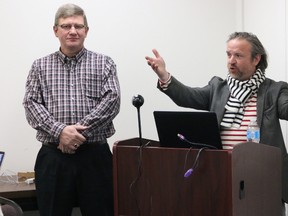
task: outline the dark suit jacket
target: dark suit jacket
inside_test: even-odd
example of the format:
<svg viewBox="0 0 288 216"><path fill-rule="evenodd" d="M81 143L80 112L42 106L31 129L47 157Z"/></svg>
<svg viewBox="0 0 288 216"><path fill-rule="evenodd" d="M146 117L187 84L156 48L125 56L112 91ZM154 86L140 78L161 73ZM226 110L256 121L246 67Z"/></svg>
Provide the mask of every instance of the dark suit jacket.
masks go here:
<svg viewBox="0 0 288 216"><path fill-rule="evenodd" d="M288 202L288 157L282 133L279 119L288 120L288 84L285 82L276 82L268 78L263 82L258 89L257 102L257 121L260 127L260 143L266 144L280 148L282 152L283 162L282 185L282 197L285 202ZM158 88L171 98L178 106L201 110L214 111L217 116L219 127L225 111L224 105L225 106L230 94L227 81L217 77L213 77L206 86L200 88L198 87L194 88L186 86L180 82L173 76L171 82L167 90L163 91L158 84Z"/></svg>

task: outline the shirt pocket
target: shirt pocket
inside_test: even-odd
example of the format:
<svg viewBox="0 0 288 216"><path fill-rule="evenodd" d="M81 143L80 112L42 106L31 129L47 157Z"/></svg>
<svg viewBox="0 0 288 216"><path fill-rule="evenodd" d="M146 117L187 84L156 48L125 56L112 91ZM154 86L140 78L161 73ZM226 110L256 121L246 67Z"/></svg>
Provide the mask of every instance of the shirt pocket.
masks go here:
<svg viewBox="0 0 288 216"><path fill-rule="evenodd" d="M84 96L87 104L90 110L99 104L101 100L101 93L102 85L102 81L100 76L94 76L88 75L90 76L86 76L84 84Z"/></svg>

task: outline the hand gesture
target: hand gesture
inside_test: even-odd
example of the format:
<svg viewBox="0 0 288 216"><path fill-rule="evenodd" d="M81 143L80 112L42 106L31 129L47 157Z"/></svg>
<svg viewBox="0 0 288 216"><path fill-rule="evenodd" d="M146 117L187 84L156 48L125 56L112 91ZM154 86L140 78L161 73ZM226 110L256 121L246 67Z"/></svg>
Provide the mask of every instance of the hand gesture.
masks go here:
<svg viewBox="0 0 288 216"><path fill-rule="evenodd" d="M153 49L152 51L155 56L155 58L150 57L146 56L145 59L146 59L149 66L154 70L158 77L160 81L165 82L169 79L169 74L166 70L166 66L164 61L162 57L160 55L156 49Z"/></svg>

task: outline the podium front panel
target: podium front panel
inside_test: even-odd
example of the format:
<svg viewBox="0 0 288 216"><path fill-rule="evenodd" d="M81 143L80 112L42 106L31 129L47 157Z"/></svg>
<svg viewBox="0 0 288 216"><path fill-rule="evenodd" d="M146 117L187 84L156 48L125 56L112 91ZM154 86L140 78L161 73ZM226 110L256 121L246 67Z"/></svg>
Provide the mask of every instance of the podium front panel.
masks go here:
<svg viewBox="0 0 288 216"><path fill-rule="evenodd" d="M213 216L232 216L231 155L228 151L220 150L204 150L200 155L198 165L189 177L185 178L184 175L187 170L192 167L199 149L180 149L155 147L151 146L140 148L136 138L135 145L131 145L131 140L126 143L119 143L113 147L114 167L115 210L115 215L152 216Z"/></svg>

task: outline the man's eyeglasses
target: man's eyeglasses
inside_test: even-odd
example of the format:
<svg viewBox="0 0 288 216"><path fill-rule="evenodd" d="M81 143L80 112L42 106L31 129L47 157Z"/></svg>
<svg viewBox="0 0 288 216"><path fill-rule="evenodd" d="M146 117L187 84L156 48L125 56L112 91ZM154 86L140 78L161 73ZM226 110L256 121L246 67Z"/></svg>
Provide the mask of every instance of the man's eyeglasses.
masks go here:
<svg viewBox="0 0 288 216"><path fill-rule="evenodd" d="M62 24L60 25L56 25L58 26L62 29L68 31L73 27L76 29L74 30L81 30L85 28L86 26L82 24L73 24L75 25L71 24Z"/></svg>

